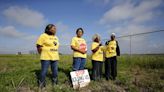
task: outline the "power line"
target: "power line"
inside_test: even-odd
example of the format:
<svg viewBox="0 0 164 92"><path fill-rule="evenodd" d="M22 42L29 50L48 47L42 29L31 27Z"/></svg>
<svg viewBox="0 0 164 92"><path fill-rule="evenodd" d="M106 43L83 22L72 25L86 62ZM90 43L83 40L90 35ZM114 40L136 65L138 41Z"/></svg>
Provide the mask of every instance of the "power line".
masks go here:
<svg viewBox="0 0 164 92"><path fill-rule="evenodd" d="M133 37L134 36L147 34L159 32L164 32L164 30L155 30L157 31L153 31L140 33L133 34L120 36L116 37L117 38L131 37L129 36ZM68 44L64 44L66 45L60 45L63 46L71 46ZM91 43L93 41L88 41L85 43ZM102 39L103 41L108 40L110 39Z"/></svg>
<svg viewBox="0 0 164 92"><path fill-rule="evenodd" d="M157 31L153 31L140 33L133 34L120 36L116 37L117 38L118 38L131 37L139 35L149 34L154 33L160 32L164 32L164 30L155 30ZM101 39L104 40L109 40L107 39ZM90 42L92 41L87 41Z"/></svg>
<svg viewBox="0 0 164 92"><path fill-rule="evenodd" d="M128 35L120 36L116 38L120 38L127 37L140 35L153 33L160 32L164 31L164 30L156 30L158 31L153 31L140 33Z"/></svg>

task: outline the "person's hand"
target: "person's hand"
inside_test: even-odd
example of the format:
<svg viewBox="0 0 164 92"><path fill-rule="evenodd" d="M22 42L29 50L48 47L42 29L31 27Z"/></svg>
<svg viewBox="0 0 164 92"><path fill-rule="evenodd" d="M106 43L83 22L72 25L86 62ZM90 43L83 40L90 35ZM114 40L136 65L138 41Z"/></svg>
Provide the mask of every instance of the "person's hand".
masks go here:
<svg viewBox="0 0 164 92"><path fill-rule="evenodd" d="M42 51L42 48L40 47L38 47L37 50L40 55Z"/></svg>
<svg viewBox="0 0 164 92"><path fill-rule="evenodd" d="M37 47L37 50L40 55L42 51L42 47L44 46L39 45L35 46Z"/></svg>
<svg viewBox="0 0 164 92"><path fill-rule="evenodd" d="M88 51L83 50L79 50L80 53L84 54Z"/></svg>

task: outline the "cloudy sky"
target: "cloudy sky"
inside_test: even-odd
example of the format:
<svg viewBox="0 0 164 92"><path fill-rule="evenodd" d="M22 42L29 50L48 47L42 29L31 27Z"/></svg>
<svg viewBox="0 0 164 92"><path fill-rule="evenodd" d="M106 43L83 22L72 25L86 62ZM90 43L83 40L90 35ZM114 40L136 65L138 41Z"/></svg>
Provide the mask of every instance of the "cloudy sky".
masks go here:
<svg viewBox="0 0 164 92"><path fill-rule="evenodd" d="M101 35L102 39L108 39L110 34L115 31L117 37L125 35L154 31L159 30L164 30L164 0L0 0L0 53L3 54L15 53L19 51L25 52L36 49L35 47L35 43L39 35L44 32L44 29L47 24L52 23L57 26L57 35L60 41L61 46L63 49L65 45L69 45L72 37L75 36L75 31L78 27L82 27L85 32L84 37L87 41L91 41L92 35L96 33ZM137 53L164 53L164 45L163 41L164 37L164 32L159 32L161 33L156 33L132 37L132 52ZM121 38L117 40L119 40L121 48L124 53L129 52L129 38Z"/></svg>

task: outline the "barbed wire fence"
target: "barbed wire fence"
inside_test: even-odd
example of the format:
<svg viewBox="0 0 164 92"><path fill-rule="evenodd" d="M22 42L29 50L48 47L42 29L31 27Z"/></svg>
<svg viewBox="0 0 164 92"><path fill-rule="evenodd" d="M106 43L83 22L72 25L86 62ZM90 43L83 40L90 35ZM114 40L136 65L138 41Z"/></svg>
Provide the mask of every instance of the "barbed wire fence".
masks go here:
<svg viewBox="0 0 164 92"><path fill-rule="evenodd" d="M116 39L118 42L120 47L121 53L122 54L126 54L130 55L135 54L164 54L164 41L163 43L164 37L164 30L155 30L157 31L146 32L134 34L129 35L117 36L116 35ZM65 54L72 54L72 49L71 51L70 45L61 45L59 51L60 53ZM87 41L88 53L89 54L91 54L91 47L92 41ZM103 39L101 40L103 44L104 46L106 41L111 40L109 39Z"/></svg>
<svg viewBox="0 0 164 92"><path fill-rule="evenodd" d="M133 42L132 37L138 36L142 36L148 34L161 33L162 33L164 37L164 33L161 32L164 32L164 30L157 30L155 31L147 32L134 34L130 35L121 36L117 37L117 39L121 39L124 38L129 37L129 48L130 46L129 51L130 49L129 53L131 56L132 52L132 40ZM153 53L146 53L149 54L155 54ZM161 41L162 43L162 38ZM162 37L161 35L160 37ZM162 51L162 53L163 53L163 52ZM142 53L141 52L141 54L142 54ZM159 53L158 52L158 54L159 54Z"/></svg>

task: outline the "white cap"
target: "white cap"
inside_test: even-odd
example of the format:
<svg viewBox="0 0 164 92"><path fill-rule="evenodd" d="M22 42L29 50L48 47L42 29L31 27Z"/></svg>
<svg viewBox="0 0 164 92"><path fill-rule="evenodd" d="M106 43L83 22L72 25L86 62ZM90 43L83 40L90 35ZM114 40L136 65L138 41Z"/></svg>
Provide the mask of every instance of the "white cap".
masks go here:
<svg viewBox="0 0 164 92"><path fill-rule="evenodd" d="M111 37L113 35L114 36L117 34L113 33L112 32Z"/></svg>

